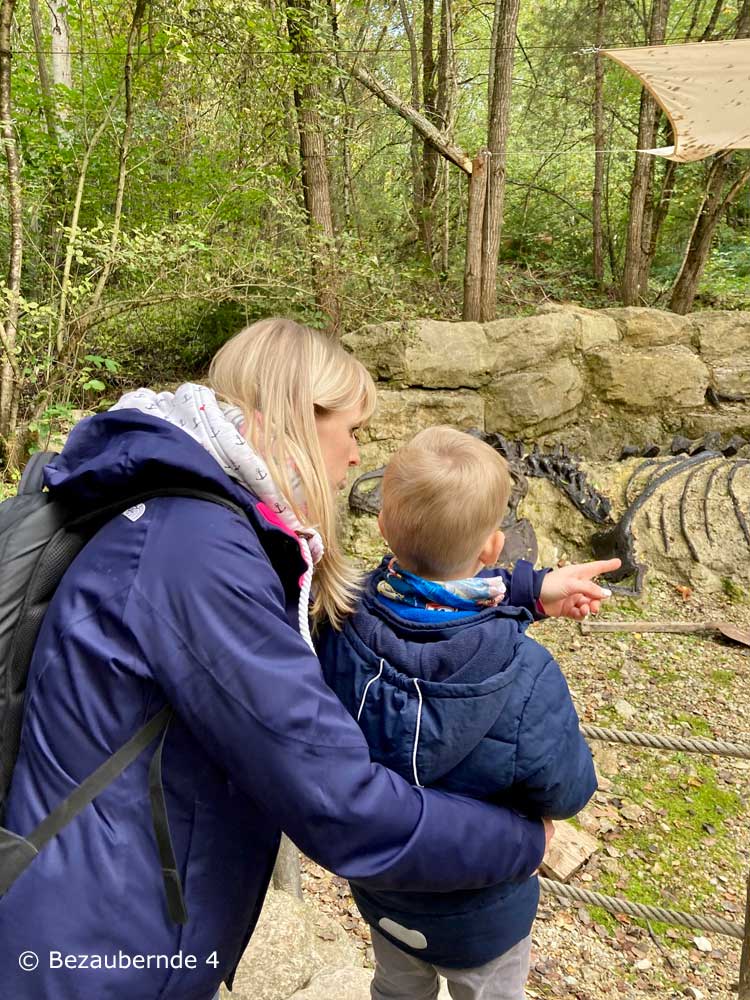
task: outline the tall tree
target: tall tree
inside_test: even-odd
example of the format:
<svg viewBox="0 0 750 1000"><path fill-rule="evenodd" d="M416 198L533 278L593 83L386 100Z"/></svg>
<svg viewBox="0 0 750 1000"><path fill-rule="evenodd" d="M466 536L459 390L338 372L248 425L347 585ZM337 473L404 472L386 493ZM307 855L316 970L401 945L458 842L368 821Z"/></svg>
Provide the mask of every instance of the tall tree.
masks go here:
<svg viewBox="0 0 750 1000"><path fill-rule="evenodd" d="M750 180L750 167L746 164L739 166L732 154L718 154L713 159L707 177L704 195L696 215L680 269L670 292L669 307L675 312L683 314L691 310L705 266L709 256L718 224ZM750 38L750 0L742 0L735 27L735 38Z"/></svg>
<svg viewBox="0 0 750 1000"><path fill-rule="evenodd" d="M604 238L602 222L602 213L605 171L605 145L606 139L604 121L604 58L600 50L604 45L604 35L606 8L606 0L597 0L596 7L595 52L594 56L595 74L595 87L593 112L594 126L594 180L592 196L593 277L596 283L601 287L604 282Z"/></svg>
<svg viewBox="0 0 750 1000"><path fill-rule="evenodd" d="M520 0L496 0L493 33L495 48L491 53L493 82L488 112L487 147L491 155L488 172L486 201L482 229L481 317L483 321L494 319L496 314L496 280L505 190L506 152L509 133L514 55Z"/></svg>
<svg viewBox="0 0 750 1000"><path fill-rule="evenodd" d="M15 463L15 429L19 401L21 376L17 356L17 349L23 255L23 228L20 161L12 104L12 27L16 0L3 0L0 4L0 120L7 171L8 191L9 251L6 290L5 318L0 329L4 356L0 378L0 438L4 446L6 462Z"/></svg>
<svg viewBox="0 0 750 1000"><path fill-rule="evenodd" d="M621 296L625 305L638 304L644 299L647 289L643 286L646 261L650 244L653 215L653 198L654 160L652 155L636 151L631 183L627 234ZM655 147L661 112L659 105L644 86L641 91L637 145L637 151ZM670 0L653 0L646 41L650 45L659 45L665 41Z"/></svg>
<svg viewBox="0 0 750 1000"><path fill-rule="evenodd" d="M68 5L67 0L46 0L50 14L51 33L52 78L55 86L72 89L73 85L72 59L68 18ZM67 117L67 111L64 105L59 105L58 112L61 118Z"/></svg>
<svg viewBox="0 0 750 1000"><path fill-rule="evenodd" d="M286 11L289 36L292 50L298 62L299 77L295 85L294 97L300 138L300 157L305 204L311 229L313 260L313 271L317 302L322 312L327 315L332 333L339 330L341 320L330 177L325 129L320 110L322 96L319 81L322 65L320 52L321 42L318 33L318 19L312 0L295 0L294 6L288 1Z"/></svg>

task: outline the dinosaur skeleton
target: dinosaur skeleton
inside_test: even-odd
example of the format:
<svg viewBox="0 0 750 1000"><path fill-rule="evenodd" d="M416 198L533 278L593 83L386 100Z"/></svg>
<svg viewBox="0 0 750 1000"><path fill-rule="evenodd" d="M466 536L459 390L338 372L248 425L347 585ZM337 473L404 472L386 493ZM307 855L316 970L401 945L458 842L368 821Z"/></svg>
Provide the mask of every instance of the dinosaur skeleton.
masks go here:
<svg viewBox="0 0 750 1000"><path fill-rule="evenodd" d="M520 441L512 441L497 433L471 432L493 447L507 460L512 481L508 510L502 526L506 536L503 563L512 565L519 557L535 561L539 552L536 536L529 519L518 516L518 508L528 491L528 478L545 478L560 490L585 518L601 527L590 540L596 558L620 558L622 567L607 577L620 594L641 596L647 565L637 557L634 530L635 518L642 512L651 526L653 502L658 499L658 526L664 552L669 554L672 544L668 523L669 509L664 489L678 477L685 476L676 513L676 520L692 561L700 564L701 556L688 521L688 505L697 474L712 462L700 503L703 525L708 543L716 543L709 510L709 500L721 473L726 473L725 488L746 544L750 549L750 525L736 488L736 478L741 469L750 465L750 459L733 457L745 442L740 438L732 438L722 450L719 434L707 434L701 442L694 443L685 438L674 438L671 454L659 459L657 446L650 446L640 452L644 459L628 478L624 490L626 509L617 522L613 522L611 501L588 482L586 474L563 444L542 452L535 444L529 452ZM349 497L349 506L354 512L377 514L382 506L382 479L384 467L361 475L353 484ZM634 583L629 587L620 584L632 577Z"/></svg>

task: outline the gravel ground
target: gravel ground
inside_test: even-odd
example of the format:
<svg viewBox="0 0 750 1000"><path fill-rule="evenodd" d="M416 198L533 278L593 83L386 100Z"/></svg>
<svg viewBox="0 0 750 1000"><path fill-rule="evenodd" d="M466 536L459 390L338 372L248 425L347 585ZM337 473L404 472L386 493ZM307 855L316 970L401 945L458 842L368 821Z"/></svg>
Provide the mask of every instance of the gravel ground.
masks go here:
<svg viewBox="0 0 750 1000"><path fill-rule="evenodd" d="M714 913L740 923L744 918L745 882L750 864L750 835L746 821L750 762L593 743L601 789L577 821L600 841L601 849L572 880L583 887L698 913ZM577 623L552 620L533 627L532 636L552 650L563 667L583 722L654 733L717 738L750 743L750 649L710 636L639 633L582 635ZM544 896L533 934L532 968L526 994L531 998L564 997L591 1000L692 997L725 1000L736 997L741 942L717 934L653 925ZM601 618L657 619L692 621L727 620L750 628L750 604L745 594L699 596L663 580L651 580L642 601L613 598ZM305 895L339 920L370 959L368 930L355 909L345 882L306 860L302 865Z"/></svg>

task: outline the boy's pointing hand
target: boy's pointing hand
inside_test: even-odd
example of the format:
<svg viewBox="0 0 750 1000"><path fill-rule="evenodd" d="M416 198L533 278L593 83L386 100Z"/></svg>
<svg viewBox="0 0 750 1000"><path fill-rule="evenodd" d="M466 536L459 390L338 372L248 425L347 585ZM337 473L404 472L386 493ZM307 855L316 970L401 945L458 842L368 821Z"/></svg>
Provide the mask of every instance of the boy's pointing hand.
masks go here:
<svg viewBox="0 0 750 1000"><path fill-rule="evenodd" d="M611 592L595 583L594 578L602 574L614 571L621 566L621 559L614 558L609 560L602 560L581 564L572 564L549 572L544 578L539 597L545 613L556 618L562 616L580 620L591 614L597 614L601 606L601 602L611 596Z"/></svg>

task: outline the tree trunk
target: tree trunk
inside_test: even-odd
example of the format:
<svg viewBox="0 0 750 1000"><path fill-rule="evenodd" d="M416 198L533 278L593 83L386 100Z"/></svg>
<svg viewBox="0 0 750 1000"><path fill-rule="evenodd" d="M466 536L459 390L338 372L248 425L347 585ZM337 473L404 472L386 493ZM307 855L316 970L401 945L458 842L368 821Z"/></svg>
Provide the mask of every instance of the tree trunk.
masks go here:
<svg viewBox="0 0 750 1000"><path fill-rule="evenodd" d="M67 0L46 0L49 9L51 26L52 78L55 86L63 86L72 90L73 82L70 37L67 15ZM64 120L67 111L62 107L58 113Z"/></svg>
<svg viewBox="0 0 750 1000"><path fill-rule="evenodd" d="M662 181L659 199L655 206L650 236L650 241L647 253L649 272L654 259L661 228L668 214L675 187L678 163L671 160L667 162Z"/></svg>
<svg viewBox="0 0 750 1000"><path fill-rule="evenodd" d="M437 110L436 69L434 55L434 0L423 0L422 39L422 87L424 116L438 129L442 127ZM422 200L418 217L421 239L425 250L431 261L433 254L433 226L432 211L437 182L439 156L434 147L428 142L424 142L422 152Z"/></svg>
<svg viewBox="0 0 750 1000"><path fill-rule="evenodd" d="M468 206L466 234L466 249L464 279L464 291L462 319L466 321L479 321L481 317L481 291L483 224L486 203L488 176L488 161L492 157L488 150L481 150L472 162L472 171L469 177Z"/></svg>
<svg viewBox="0 0 750 1000"><path fill-rule="evenodd" d="M366 87L370 92L398 114L418 131L423 140L429 143L442 155L468 174L472 171L472 160L463 149L444 135L425 117L405 102L396 94L384 86L360 65L352 64L349 68L350 74Z"/></svg>
<svg viewBox="0 0 750 1000"><path fill-rule="evenodd" d="M497 20L496 47L490 55L494 68L493 100L489 109L488 132L488 149L491 154L483 229L481 291L481 320L486 321L494 319L496 314L496 282L498 255L501 233L505 186L506 151L510 120L510 109L516 32L520 0L496 0L495 16Z"/></svg>
<svg viewBox="0 0 750 1000"><path fill-rule="evenodd" d="M600 289L604 283L604 241L602 223L602 204L604 185L605 161L604 96L604 70L603 57L600 51L604 44L604 22L606 10L606 0L597 0L595 54L594 58L595 68L595 90L593 116L594 120L594 145L595 149L594 178L592 198L593 277Z"/></svg>
<svg viewBox="0 0 750 1000"><path fill-rule="evenodd" d="M316 20L312 12L310 0L297 0L294 6L287 2L287 21L292 50L299 62L303 79L294 89L300 138L300 156L305 203L311 231L313 250L313 276L317 306L327 315L331 332L337 334L340 327L340 310L333 215L325 133L319 109L321 97L317 77L321 60L313 49L320 46L315 37Z"/></svg>
<svg viewBox="0 0 750 1000"><path fill-rule="evenodd" d="M421 108L420 63L414 28L414 22L410 16L405 0L399 0L399 7L404 28L409 43L410 63L411 97L411 105L418 112ZM413 126L411 136L410 153L413 213L420 233L419 221L424 199L423 181L421 164L422 152L422 141L418 130Z"/></svg>
<svg viewBox="0 0 750 1000"><path fill-rule="evenodd" d="M334 47L334 56L337 72L337 88L344 111L343 116L343 122L340 131L341 141L342 175L342 193L344 228L348 231L351 225L353 206L353 191L351 158L349 146L349 138L351 126L351 119L345 81L340 58L340 46L338 26L338 14L336 0L328 0L328 7Z"/></svg>
<svg viewBox="0 0 750 1000"><path fill-rule="evenodd" d="M671 292L669 308L676 313L685 314L691 310L701 277L710 252L716 228L723 214L750 179L750 168L745 170L730 187L727 193L723 194L724 184L730 169L728 156L718 156L710 171L703 203L697 216L680 270Z"/></svg>
<svg viewBox="0 0 750 1000"><path fill-rule="evenodd" d="M684 314L691 310L701 277L710 252L716 228L726 210L730 207L750 178L750 169L743 170L731 184L727 192L722 196L724 184L731 175L731 156L726 154L715 157L707 179L706 192L694 224L679 273L672 287L669 306L673 311ZM746 38L750 36L750 0L743 0L738 15L735 32L735 38Z"/></svg>
<svg viewBox="0 0 750 1000"><path fill-rule="evenodd" d="M637 151L631 184L624 270L622 284L622 300L625 305L639 304L645 297L647 277L643 263L650 245L653 207L652 191L654 164L653 156ZM659 105L644 87L641 93L637 149L653 148L656 141L660 112ZM654 0L650 20L648 44L653 45L664 43L670 0Z"/></svg>
<svg viewBox="0 0 750 1000"><path fill-rule="evenodd" d="M111 274L120 233L124 196L127 177L127 164L132 136L134 116L133 103L133 77L134 55L140 36L142 26L149 0L137 0L128 35L124 68L125 122L120 148L118 166L118 177L113 220L108 257L101 270L90 305L91 310L98 310L104 290Z"/></svg>
<svg viewBox="0 0 750 1000"><path fill-rule="evenodd" d="M750 0L744 0L739 11L738 16L735 34L735 38L746 38L750 37Z"/></svg>
<svg viewBox="0 0 750 1000"><path fill-rule="evenodd" d="M57 124L55 118L55 104L52 89L52 85L47 64L44 42L44 37L39 7L38 0L29 0L29 6L39 78L40 88L42 96L42 103L48 135L53 142L57 145Z"/></svg>
<svg viewBox="0 0 750 1000"><path fill-rule="evenodd" d="M14 460L14 442L21 375L16 357L23 251L23 230L20 161L13 121L12 104L11 33L16 0L2 0L0 7L0 120L7 170L8 185L9 249L7 279L7 310L0 334L4 355L0 380L0 436L5 446L7 460Z"/></svg>

